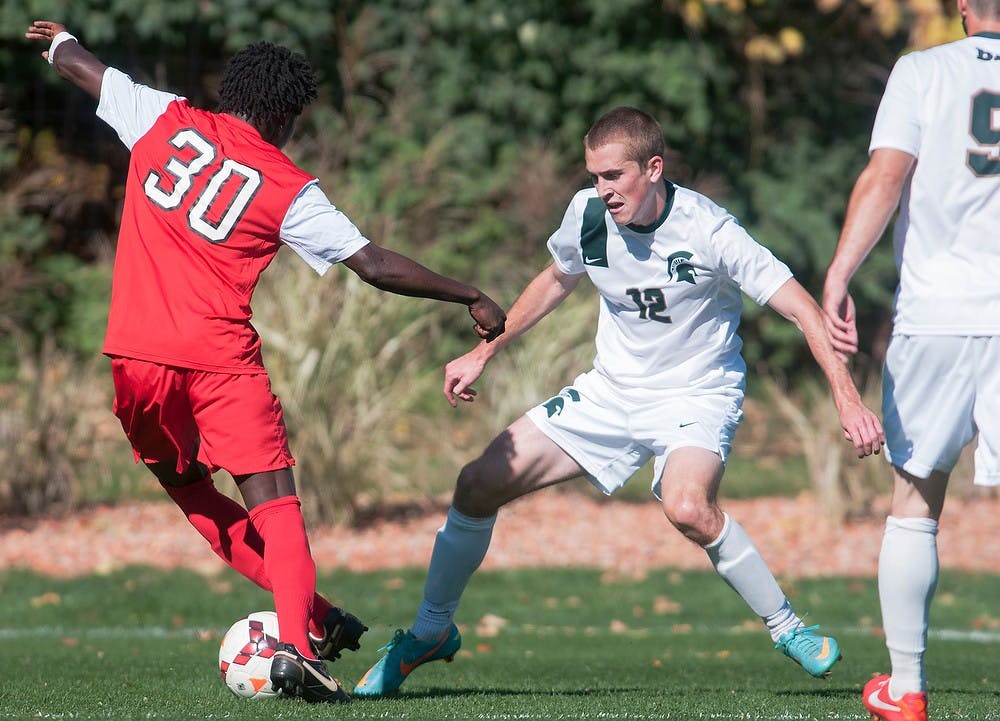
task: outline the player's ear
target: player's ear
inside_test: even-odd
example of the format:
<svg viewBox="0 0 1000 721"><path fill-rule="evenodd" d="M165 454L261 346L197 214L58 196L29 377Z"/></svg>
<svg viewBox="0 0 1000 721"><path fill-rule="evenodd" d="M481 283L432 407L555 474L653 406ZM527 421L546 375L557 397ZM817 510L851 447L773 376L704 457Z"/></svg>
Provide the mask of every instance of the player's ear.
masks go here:
<svg viewBox="0 0 1000 721"><path fill-rule="evenodd" d="M664 167L664 161L662 156L656 155L648 159L646 171L651 183L655 183L659 181L662 176Z"/></svg>

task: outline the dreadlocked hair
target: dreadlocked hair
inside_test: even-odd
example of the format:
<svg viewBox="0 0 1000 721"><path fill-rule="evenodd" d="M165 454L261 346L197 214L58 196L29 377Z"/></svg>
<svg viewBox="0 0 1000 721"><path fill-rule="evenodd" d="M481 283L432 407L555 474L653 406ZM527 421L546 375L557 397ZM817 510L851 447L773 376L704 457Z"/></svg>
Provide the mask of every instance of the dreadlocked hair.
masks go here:
<svg viewBox="0 0 1000 721"><path fill-rule="evenodd" d="M313 71L303 56L284 47L265 42L259 42L247 46L232 57L219 87L219 111L242 116L250 121L264 123L274 120L279 120L289 115L298 116L309 103L317 98L317 83Z"/></svg>

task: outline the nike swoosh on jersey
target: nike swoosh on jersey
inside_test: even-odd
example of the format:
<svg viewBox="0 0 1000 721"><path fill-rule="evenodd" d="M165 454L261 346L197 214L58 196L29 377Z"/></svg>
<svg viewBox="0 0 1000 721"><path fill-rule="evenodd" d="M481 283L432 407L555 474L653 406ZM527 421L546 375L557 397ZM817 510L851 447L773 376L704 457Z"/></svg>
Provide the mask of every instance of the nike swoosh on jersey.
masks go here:
<svg viewBox="0 0 1000 721"><path fill-rule="evenodd" d="M683 423L679 424L679 428L684 428L693 425L697 423L697 420L692 422Z"/></svg>
<svg viewBox="0 0 1000 721"><path fill-rule="evenodd" d="M584 263L590 263L601 262L605 260L603 257L590 257L584 256Z"/></svg>

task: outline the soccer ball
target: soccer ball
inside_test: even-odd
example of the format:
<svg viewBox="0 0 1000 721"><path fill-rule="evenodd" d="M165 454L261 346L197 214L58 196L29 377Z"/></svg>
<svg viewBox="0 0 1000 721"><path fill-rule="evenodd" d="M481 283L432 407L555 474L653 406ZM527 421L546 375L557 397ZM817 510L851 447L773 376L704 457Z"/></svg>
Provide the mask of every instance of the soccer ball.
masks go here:
<svg viewBox="0 0 1000 721"><path fill-rule="evenodd" d="M260 699L277 697L282 692L271 684L270 677L273 656L278 649L278 624L276 612L260 610L240 619L233 624L222 639L219 652L219 666L223 680L231 691L239 697Z"/></svg>

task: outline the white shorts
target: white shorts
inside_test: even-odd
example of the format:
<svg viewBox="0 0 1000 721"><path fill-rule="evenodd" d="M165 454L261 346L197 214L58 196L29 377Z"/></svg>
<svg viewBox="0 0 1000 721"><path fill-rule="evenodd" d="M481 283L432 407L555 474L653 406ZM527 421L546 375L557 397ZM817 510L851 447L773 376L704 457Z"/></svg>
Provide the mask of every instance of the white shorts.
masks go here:
<svg viewBox="0 0 1000 721"><path fill-rule="evenodd" d="M594 369L579 376L557 395L528 411L526 415L551 439L583 467L591 483L608 495L620 488L651 458L655 458L651 488L659 498L659 481L668 454L680 447L700 447L718 454L724 463L731 448L732 441L742 416L743 391L738 389L707 395L669 393L645 389L627 389L612 385Z"/></svg>
<svg viewBox="0 0 1000 721"><path fill-rule="evenodd" d="M1000 336L915 336L893 335L888 346L883 374L883 423L886 435L886 457L894 465L919 478L926 478L935 470L950 472L954 467L962 450L978 432L979 438L975 454L975 484L990 486L1000 485Z"/></svg>

